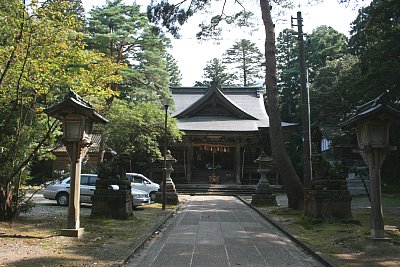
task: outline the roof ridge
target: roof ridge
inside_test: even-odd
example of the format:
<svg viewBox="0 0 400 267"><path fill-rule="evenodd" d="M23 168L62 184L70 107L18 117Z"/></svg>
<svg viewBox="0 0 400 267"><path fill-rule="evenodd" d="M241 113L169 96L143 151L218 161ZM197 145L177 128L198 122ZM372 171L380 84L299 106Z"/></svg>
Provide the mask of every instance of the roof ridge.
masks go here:
<svg viewBox="0 0 400 267"><path fill-rule="evenodd" d="M237 117L242 118L257 120L259 120L245 111L236 104L220 90L219 90L217 86L213 86L215 87L209 87L208 91L201 97L195 102L179 112L174 115L175 118L182 118L186 117L197 110L209 100L214 93L222 102L224 102L228 104L228 106L226 106L231 113ZM242 117L240 115L241 113ZM235 113L240 113L238 114Z"/></svg>

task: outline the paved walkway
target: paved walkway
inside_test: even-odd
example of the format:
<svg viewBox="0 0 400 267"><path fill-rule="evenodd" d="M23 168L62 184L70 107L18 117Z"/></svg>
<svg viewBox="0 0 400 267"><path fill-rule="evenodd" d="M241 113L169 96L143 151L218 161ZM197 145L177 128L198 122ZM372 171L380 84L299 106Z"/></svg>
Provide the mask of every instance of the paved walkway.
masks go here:
<svg viewBox="0 0 400 267"><path fill-rule="evenodd" d="M172 266L176 267L185 266L197 267L250 266L297 266L322 266L266 221L254 211L236 198L231 196L192 196L167 228L163 230L160 236L153 241L133 258L128 266L138 266L143 267L152 266L156 267L160 266L167 267Z"/></svg>

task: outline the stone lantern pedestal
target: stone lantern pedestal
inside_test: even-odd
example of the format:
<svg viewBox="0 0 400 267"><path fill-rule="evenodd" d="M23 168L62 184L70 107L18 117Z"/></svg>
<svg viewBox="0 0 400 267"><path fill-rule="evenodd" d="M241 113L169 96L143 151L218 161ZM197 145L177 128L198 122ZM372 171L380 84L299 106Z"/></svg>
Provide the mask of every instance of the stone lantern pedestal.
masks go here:
<svg viewBox="0 0 400 267"><path fill-rule="evenodd" d="M96 181L96 189L92 198L92 208L91 217L122 219L129 219L133 214L133 198L131 190L131 185L130 181L126 179L126 170L125 166L127 163L122 154L121 156L116 156L110 161L105 161L98 165L98 175L100 179Z"/></svg>
<svg viewBox="0 0 400 267"><path fill-rule="evenodd" d="M266 155L263 151L257 160L256 158L255 163L259 163L259 168L256 170L260 173L261 177L257 185L256 191L252 198L251 204L260 206L265 205L277 205L275 196L272 192L270 185L266 177L267 173L270 173L272 169L272 158L266 156Z"/></svg>
<svg viewBox="0 0 400 267"><path fill-rule="evenodd" d="M308 200L305 214L311 217L332 222L338 220L347 220L352 218L351 209L351 196L347 188L347 183L345 177L340 175L334 167L328 162L321 157L318 156L313 158L313 165L315 168L315 176L311 183L311 188L308 194Z"/></svg>
<svg viewBox="0 0 400 267"><path fill-rule="evenodd" d="M178 204L178 195L175 188L175 185L171 177L171 173L173 172L172 163L176 163L176 159L172 157L171 153L168 149L166 156L166 158L163 157L159 160L162 162L166 161L166 167L164 170L165 187L165 192L164 190L164 183L163 181L160 185L159 191L156 194L156 202L159 203L163 203L163 197L164 191L165 193L165 203L163 204L171 204L175 205Z"/></svg>
<svg viewBox="0 0 400 267"><path fill-rule="evenodd" d="M131 184L128 180L116 179L101 179L97 181L94 196L92 196L92 206L91 217L109 218L126 220L130 218L133 214L133 208L131 188ZM118 190L114 190L111 186L118 186Z"/></svg>

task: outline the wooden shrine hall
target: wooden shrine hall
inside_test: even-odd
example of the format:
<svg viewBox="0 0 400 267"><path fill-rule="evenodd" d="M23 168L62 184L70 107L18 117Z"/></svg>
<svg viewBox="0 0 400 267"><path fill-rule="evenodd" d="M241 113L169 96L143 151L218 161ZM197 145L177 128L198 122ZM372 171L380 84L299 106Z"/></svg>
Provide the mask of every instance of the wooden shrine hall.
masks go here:
<svg viewBox="0 0 400 267"><path fill-rule="evenodd" d="M263 150L271 156L271 150L269 138L269 119L264 104L264 98L260 87L213 87L172 87L171 91L175 108L171 116L177 120L178 128L185 133L181 142L169 146L172 156L178 161L173 165L174 171L171 175L175 183L192 183L196 184L207 183L230 184L257 184L260 176L257 172L257 167L254 162ZM296 124L282 123L283 129L287 131L293 129ZM212 176L216 176L219 180L210 180ZM154 173L149 176L160 176ZM268 179L276 180L275 176Z"/></svg>

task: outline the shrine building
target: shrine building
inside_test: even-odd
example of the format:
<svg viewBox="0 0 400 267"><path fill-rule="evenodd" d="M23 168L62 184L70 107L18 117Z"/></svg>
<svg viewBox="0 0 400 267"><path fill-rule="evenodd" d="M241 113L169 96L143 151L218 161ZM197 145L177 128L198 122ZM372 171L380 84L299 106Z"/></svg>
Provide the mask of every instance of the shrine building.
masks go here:
<svg viewBox="0 0 400 267"><path fill-rule="evenodd" d="M184 132L182 141L176 144L168 146L177 162L173 165L174 171L172 175L175 183L210 183L209 177L214 174L219 177L218 184L257 184L259 177L255 161L263 150L271 156L271 150L269 136L269 118L264 103L264 96L259 87L213 87L171 87L171 91L175 108L170 115L177 120L178 128ZM294 129L297 124L282 123L284 132Z"/></svg>

